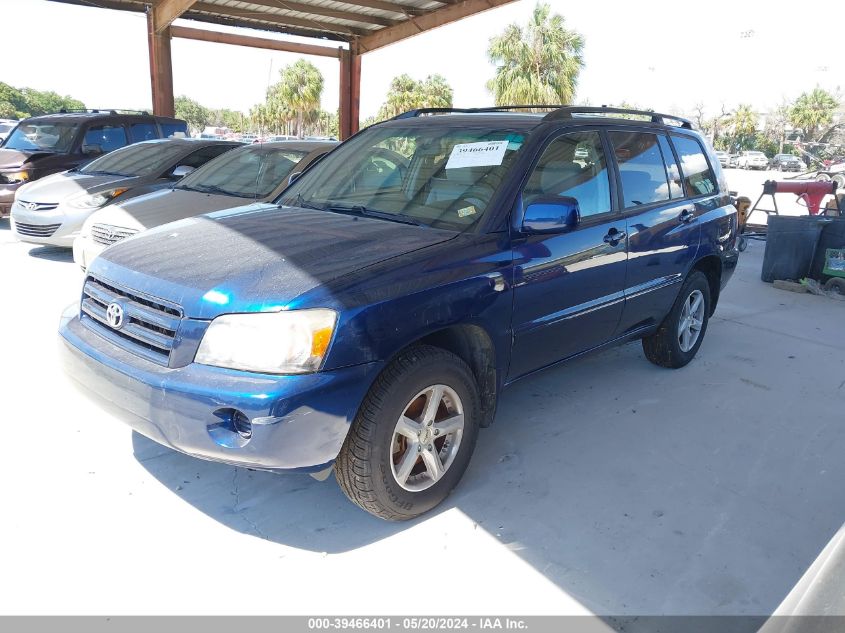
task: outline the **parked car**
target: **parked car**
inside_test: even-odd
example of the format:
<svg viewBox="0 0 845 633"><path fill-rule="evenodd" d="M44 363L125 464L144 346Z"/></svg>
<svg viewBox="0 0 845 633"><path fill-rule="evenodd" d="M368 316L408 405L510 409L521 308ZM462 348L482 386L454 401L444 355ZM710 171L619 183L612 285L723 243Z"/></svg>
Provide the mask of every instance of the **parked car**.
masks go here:
<svg viewBox="0 0 845 633"><path fill-rule="evenodd" d="M4 141L12 130L18 124L19 120L9 119L0 119L0 145Z"/></svg>
<svg viewBox="0 0 845 633"><path fill-rule="evenodd" d="M112 204L90 215L73 243L74 259L83 269L105 248L124 238L149 228L177 220L217 210L273 199L288 185L290 174L299 172L333 148L336 144L298 141L281 143L245 146L238 142L236 149L207 164L184 178L174 187Z"/></svg>
<svg viewBox="0 0 845 633"><path fill-rule="evenodd" d="M739 155L737 154L731 154L729 155L728 166L730 168L737 168L738 166L738 161Z"/></svg>
<svg viewBox="0 0 845 633"><path fill-rule="evenodd" d="M799 172L805 170L805 165L797 156L790 154L776 154L770 161L768 167L770 169L782 171L794 171Z"/></svg>
<svg viewBox="0 0 845 633"><path fill-rule="evenodd" d="M744 151L739 154L737 161L738 168L743 169L766 169L769 163L768 159L763 152L755 151Z"/></svg>
<svg viewBox="0 0 845 633"><path fill-rule="evenodd" d="M9 215L16 190L23 184L51 174L75 168L104 154L134 142L174 136L187 136L187 125L185 121L167 117L152 116L145 113L127 114L123 111L90 110L86 111L63 112L25 119L16 126L0 148L0 218Z"/></svg>
<svg viewBox="0 0 845 633"><path fill-rule="evenodd" d="M272 205L252 205L170 223L112 246L90 264L79 307L69 310L60 328L65 371L91 395L110 404L137 431L187 454L256 469L326 474L333 467L343 492L365 510L385 519L409 519L438 505L458 482L468 464L480 429L492 423L502 388L534 372L606 346L641 338L646 357L658 366L676 368L689 364L702 344L709 320L737 262L737 216L718 162L691 124L650 112L629 111L633 118L601 116L603 109L567 107L546 114L464 113L425 117L425 108L372 126L347 140L292 183ZM407 164L391 166L383 147L407 157ZM587 148L587 161L574 157L578 148Z"/></svg>
<svg viewBox="0 0 845 633"><path fill-rule="evenodd" d="M714 153L719 162L722 167L730 167L730 155L726 152L717 150Z"/></svg>
<svg viewBox="0 0 845 633"><path fill-rule="evenodd" d="M23 185L17 190L11 214L13 231L20 241L71 248L85 220L94 212L115 202L121 202L166 187L172 187L174 182L213 159L242 144L232 142L172 138L137 143L111 152L79 168L46 177Z"/></svg>

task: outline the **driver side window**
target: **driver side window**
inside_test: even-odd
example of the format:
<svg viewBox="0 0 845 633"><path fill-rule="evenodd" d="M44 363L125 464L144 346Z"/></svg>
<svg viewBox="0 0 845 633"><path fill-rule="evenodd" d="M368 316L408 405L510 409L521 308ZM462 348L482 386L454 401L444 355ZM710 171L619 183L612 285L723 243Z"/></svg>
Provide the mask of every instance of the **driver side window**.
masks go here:
<svg viewBox="0 0 845 633"><path fill-rule="evenodd" d="M581 218L584 218L609 212L611 208L609 179L606 160L603 150L599 132L579 132L562 135L554 140L542 154L523 191L523 205L526 206L536 199L562 196L572 197L578 200Z"/></svg>

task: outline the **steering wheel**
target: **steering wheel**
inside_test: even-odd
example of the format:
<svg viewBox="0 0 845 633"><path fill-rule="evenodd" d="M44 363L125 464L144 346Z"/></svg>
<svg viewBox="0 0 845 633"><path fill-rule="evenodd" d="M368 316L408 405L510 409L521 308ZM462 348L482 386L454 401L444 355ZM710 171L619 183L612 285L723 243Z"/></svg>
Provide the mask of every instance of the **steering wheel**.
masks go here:
<svg viewBox="0 0 845 633"><path fill-rule="evenodd" d="M473 215L485 209L489 201L489 188L481 185L473 185L457 197L446 209L444 215L453 212L456 214L460 211L468 207L474 208L476 212L465 215Z"/></svg>

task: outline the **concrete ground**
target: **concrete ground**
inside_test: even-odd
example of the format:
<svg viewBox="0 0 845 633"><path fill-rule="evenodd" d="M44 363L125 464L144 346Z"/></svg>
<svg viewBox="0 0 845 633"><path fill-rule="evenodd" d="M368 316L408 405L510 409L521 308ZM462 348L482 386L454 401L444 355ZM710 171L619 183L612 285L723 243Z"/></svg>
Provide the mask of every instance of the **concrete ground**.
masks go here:
<svg viewBox="0 0 845 633"><path fill-rule="evenodd" d="M494 426L483 431L469 469L455 493L435 512L405 525L380 522L349 503L332 480L320 483L306 476L274 476L201 461L162 448L110 418L69 387L56 364L56 329L61 309L77 300L83 276L64 251L16 243L0 220L0 365L4 439L0 444L3 508L0 518L0 614L200 614L541 614L770 614L777 608L845 522L845 302L776 290L758 279L764 244L751 243L712 320L697 359L684 370L669 371L648 364L636 342L522 380L504 393Z"/></svg>

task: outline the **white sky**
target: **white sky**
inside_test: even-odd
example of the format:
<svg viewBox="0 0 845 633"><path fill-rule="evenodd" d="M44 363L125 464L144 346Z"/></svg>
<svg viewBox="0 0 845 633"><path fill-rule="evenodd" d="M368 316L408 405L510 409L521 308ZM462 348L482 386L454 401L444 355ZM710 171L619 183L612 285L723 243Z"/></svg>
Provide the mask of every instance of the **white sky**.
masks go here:
<svg viewBox="0 0 845 633"><path fill-rule="evenodd" d="M585 36L585 65L580 77L577 100L589 99L592 104L628 102L658 110L689 108L702 101L712 112L723 102L729 107L746 101L763 111L818 85L834 91L845 87L845 59L841 29L845 21L845 2L829 2L807 23L795 2L744 0L712 0L708 2L653 0L647 2L550 0L553 10L566 16L568 25ZM0 71L0 80L17 87L27 86L72 95L91 107L148 108L151 102L146 37L146 18L141 14L59 4L42 0L1 0L0 56L7 61ZM375 114L384 99L391 77L406 72L417 79L436 72L445 76L455 91L455 105L467 107L493 104L485 84L494 72L485 55L489 38L513 21L526 22L535 1L519 0L515 3L451 24L363 56L361 118ZM275 82L279 68L296 60L298 55L178 39L173 39L174 94L186 94L205 105L245 111L263 99L271 70ZM338 63L334 59L311 57L326 79L323 108L336 111L338 100ZM185 21L186 26L222 30L226 28ZM250 34L285 39L281 36L246 30ZM751 31L751 37L740 37L743 31Z"/></svg>

